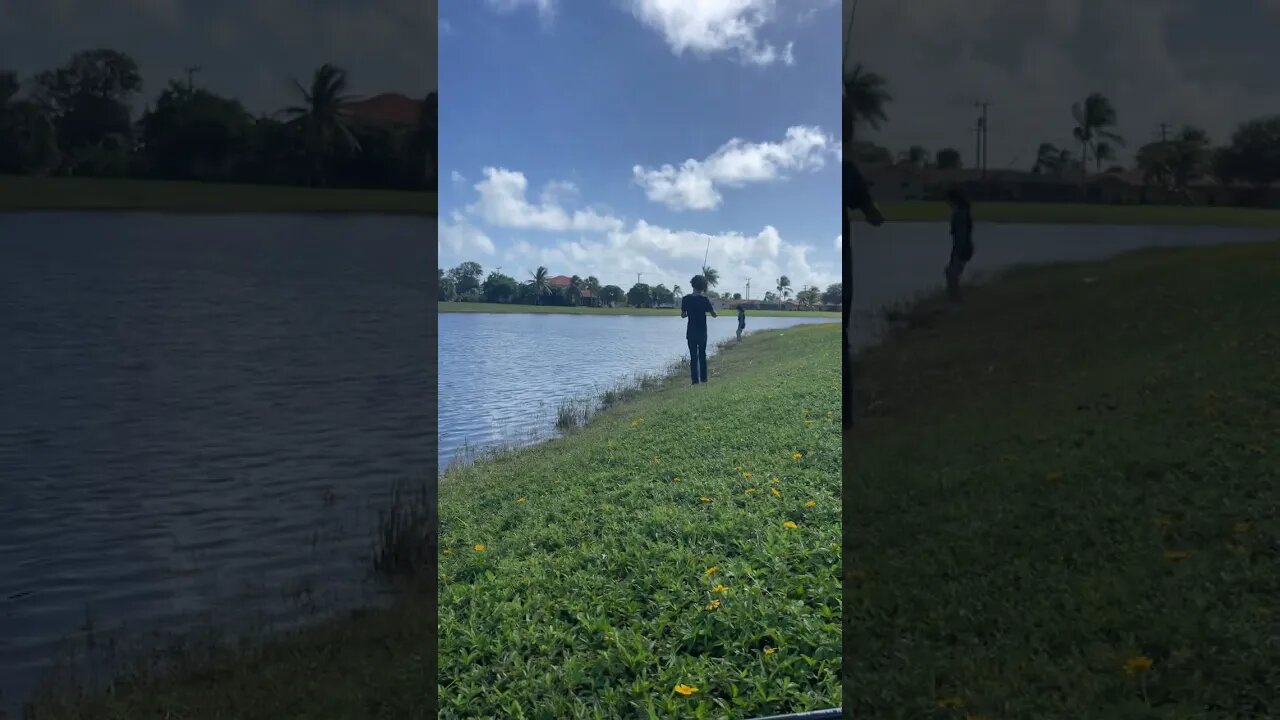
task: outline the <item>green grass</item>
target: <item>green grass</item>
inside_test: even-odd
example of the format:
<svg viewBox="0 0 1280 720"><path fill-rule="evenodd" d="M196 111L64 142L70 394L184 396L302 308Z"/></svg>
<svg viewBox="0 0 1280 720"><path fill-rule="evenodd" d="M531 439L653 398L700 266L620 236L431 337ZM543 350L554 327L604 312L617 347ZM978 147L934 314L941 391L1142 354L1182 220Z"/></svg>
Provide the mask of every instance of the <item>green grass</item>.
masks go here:
<svg viewBox="0 0 1280 720"><path fill-rule="evenodd" d="M979 222L1006 223L1154 225L1249 227L1280 228L1280 210L1245 208L1196 206L1114 205L1074 203L1044 203L974 202L974 219ZM900 202L883 204L882 209L889 222L945 222L951 213L944 202Z"/></svg>
<svg viewBox="0 0 1280 720"><path fill-rule="evenodd" d="M545 314L619 315L679 316L679 309L634 308L628 307L598 308L563 306L543 306L472 302L442 302L438 305L440 313L493 313L497 314L518 313ZM823 317L838 318L842 315L838 312L749 310L749 316L766 317ZM736 322L736 310L719 311L724 322Z"/></svg>
<svg viewBox="0 0 1280 720"><path fill-rule="evenodd" d="M850 439L855 449L845 490L845 709L856 717L925 718L1261 719L1280 716L1280 310L1279 244L1140 252L1103 264L1026 269L969 292L962 313L938 313L932 300L915 309L911 326L860 357L855 371L863 414ZM1153 661L1147 672L1126 673L1125 662L1142 656Z"/></svg>
<svg viewBox="0 0 1280 720"><path fill-rule="evenodd" d="M124 179L72 178L47 178L0 175L0 212L33 211L150 211L184 213L348 213L436 215L437 193L354 189L321 189L300 187Z"/></svg>
<svg viewBox="0 0 1280 720"><path fill-rule="evenodd" d="M839 705L840 357L837 324L756 333L711 358L711 384L693 389L679 376L596 415L586 427L565 437L447 473L439 487L439 718L741 718ZM330 622L259 644L180 664L174 673L136 675L106 695L44 700L45 718L427 718L426 691L435 680L425 654L432 631L426 599L409 593L394 607ZM679 682L699 689L687 698L673 691Z"/></svg>

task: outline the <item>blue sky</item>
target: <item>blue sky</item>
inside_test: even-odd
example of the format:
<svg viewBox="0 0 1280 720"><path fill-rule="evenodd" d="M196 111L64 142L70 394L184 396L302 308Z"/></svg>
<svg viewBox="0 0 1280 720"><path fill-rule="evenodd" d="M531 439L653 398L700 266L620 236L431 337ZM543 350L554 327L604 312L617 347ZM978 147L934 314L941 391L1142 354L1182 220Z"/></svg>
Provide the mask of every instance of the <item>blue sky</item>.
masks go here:
<svg viewBox="0 0 1280 720"><path fill-rule="evenodd" d="M590 276L629 289L641 272L643 283L688 286L711 242L708 264L721 271L720 291L743 292L748 279L757 298L785 273L795 286L839 283L838 218L840 8L835 0L477 0L443 5L439 19L440 147L440 265L447 268L470 259L524 281L539 264L556 274Z"/></svg>

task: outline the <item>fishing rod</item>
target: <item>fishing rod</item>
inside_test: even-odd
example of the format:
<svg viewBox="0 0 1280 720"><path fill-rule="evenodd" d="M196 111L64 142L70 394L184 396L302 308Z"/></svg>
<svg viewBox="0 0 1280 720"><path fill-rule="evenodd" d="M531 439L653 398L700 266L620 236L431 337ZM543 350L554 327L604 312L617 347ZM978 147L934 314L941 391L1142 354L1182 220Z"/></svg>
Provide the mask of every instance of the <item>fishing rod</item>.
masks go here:
<svg viewBox="0 0 1280 720"><path fill-rule="evenodd" d="M856 14L857 0L852 0L850 14L846 28L844 46L844 52L842 60L842 74L845 67L847 67L848 55L852 39L852 28L854 16Z"/></svg>

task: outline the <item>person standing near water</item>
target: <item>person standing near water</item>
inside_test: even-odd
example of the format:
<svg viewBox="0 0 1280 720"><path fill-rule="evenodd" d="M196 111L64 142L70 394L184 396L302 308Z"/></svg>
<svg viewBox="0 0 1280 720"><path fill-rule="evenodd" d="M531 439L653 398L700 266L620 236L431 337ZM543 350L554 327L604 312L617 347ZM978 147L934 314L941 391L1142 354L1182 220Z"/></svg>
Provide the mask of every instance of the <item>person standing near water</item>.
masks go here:
<svg viewBox="0 0 1280 720"><path fill-rule="evenodd" d="M706 348L708 335L706 316L718 317L710 301L704 294L707 288L706 278L701 275L695 275L690 282L693 292L683 297L681 304L681 317L688 319L686 337L691 359L691 378L693 386L707 382L707 365Z"/></svg>
<svg viewBox="0 0 1280 720"><path fill-rule="evenodd" d="M851 230L848 212L856 210L861 211L870 225L879 226L885 221L883 215L871 196L866 181L852 157L854 115L847 93L842 96L842 137L845 150L842 154L843 171L842 176L843 191L842 214L842 335L845 358L842 364L842 426L849 429L853 424L853 387L850 370L852 361L849 326L852 320L851 301L853 295L852 276Z"/></svg>
<svg viewBox="0 0 1280 720"><path fill-rule="evenodd" d="M740 303L737 308L738 314L737 341L741 342L742 334L745 328L745 319L746 319L744 306Z"/></svg>
<svg viewBox="0 0 1280 720"><path fill-rule="evenodd" d="M961 190L954 188L948 192L948 203L951 208L950 232L952 237L952 247L949 262L944 271L949 296L952 302L958 304L962 302L962 298L959 283L960 277L966 265L973 258L974 248L972 235L973 225L970 203Z"/></svg>

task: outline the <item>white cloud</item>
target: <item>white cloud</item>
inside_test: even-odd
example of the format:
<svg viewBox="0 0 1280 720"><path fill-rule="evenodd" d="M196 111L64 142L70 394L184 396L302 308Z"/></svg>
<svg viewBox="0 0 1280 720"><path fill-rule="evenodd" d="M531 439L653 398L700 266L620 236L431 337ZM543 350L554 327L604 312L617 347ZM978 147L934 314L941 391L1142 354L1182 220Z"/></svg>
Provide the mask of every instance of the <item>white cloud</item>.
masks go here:
<svg viewBox="0 0 1280 720"><path fill-rule="evenodd" d="M703 160L688 159L678 167L667 164L653 170L638 165L633 167L633 176L636 183L644 188L649 199L666 205L673 210L707 210L719 207L722 197L716 186L739 187L746 184L785 179L788 171L814 171L824 167L826 156L838 148L838 142L815 127L795 126L788 129L782 141L753 143L733 138Z"/></svg>
<svg viewBox="0 0 1280 720"><path fill-rule="evenodd" d="M554 16L556 9L556 0L486 0L487 5L495 11L504 14L513 12L523 7L528 6L536 9L540 17L545 21L549 20Z"/></svg>
<svg viewBox="0 0 1280 720"><path fill-rule="evenodd" d="M438 249L442 262L445 258L463 260L474 259L476 254L493 255L496 250L493 242L484 232L470 224L460 212L453 211L450 222L440 222L438 226Z"/></svg>
<svg viewBox="0 0 1280 720"><path fill-rule="evenodd" d="M641 273L643 282L651 285L662 284L670 288L677 284L687 292L690 278L699 271L709 243L708 263L720 272L719 292L747 293L746 282L751 281L751 298L761 298L766 290L773 288L779 275L789 275L794 287L817 285L823 288L840 280L838 263L810 259L811 248L784 240L773 226L767 226L755 234L728 232L712 234L670 229L640 221L630 228L607 233L596 239L579 238L541 246L520 240L502 254L503 267L520 268L523 275L542 264L553 273L597 277L605 284L615 284L627 290L636 282L636 274Z"/></svg>
<svg viewBox="0 0 1280 720"><path fill-rule="evenodd" d="M456 185L460 186L465 184L466 180L464 176L460 173L455 170L451 172L451 181Z"/></svg>
<svg viewBox="0 0 1280 720"><path fill-rule="evenodd" d="M540 264L555 274L595 276L603 282L629 289L640 272L646 284L680 285L686 291L690 277L700 271L704 256L720 273L719 291L746 293L746 280L751 279L751 297L758 298L784 274L791 278L794 288L813 284L823 288L839 280L839 260L812 238L802 242L784 240L774 226L766 226L757 233L726 232L714 233L671 229L639 220L628 227L617 217L588 210L570 212L562 204L580 193L574 184L556 180L544 186L537 206L527 201L528 182L521 171L484 167L484 179L473 186L480 198L465 211L453 211L450 222L440 224L440 255L445 266L466 260L483 260L503 266L504 272L523 279ZM560 237L541 235L536 238L504 235L511 230L555 230ZM471 223L478 220L496 231L502 246L497 252L491 239ZM754 177L753 172L731 163L743 176ZM574 232L578 237L562 237L567 232Z"/></svg>
<svg viewBox="0 0 1280 720"><path fill-rule="evenodd" d="M449 35L453 33L453 28L451 23L447 19L441 18L438 21L438 29L440 35Z"/></svg>
<svg viewBox="0 0 1280 720"><path fill-rule="evenodd" d="M766 66L779 62L792 65L793 60L790 43L780 52L771 44L758 37L761 29L776 19L776 0L630 0L630 7L636 18L662 35L674 53L679 56L686 51L705 56L722 52L732 52L744 64Z"/></svg>
<svg viewBox="0 0 1280 720"><path fill-rule="evenodd" d="M842 252L842 247L843 239L842 234L835 236L833 247L838 252Z"/></svg>
<svg viewBox="0 0 1280 720"><path fill-rule="evenodd" d="M533 205L526 199L527 181L523 173L499 168L487 167L483 170L485 178L474 186L481 198L466 209L486 223L496 227L562 231L570 230L589 231L608 231L622 228L622 221L615 217L588 209L569 212L560 205L559 200L572 185L567 183L550 184L544 191L539 205Z"/></svg>

